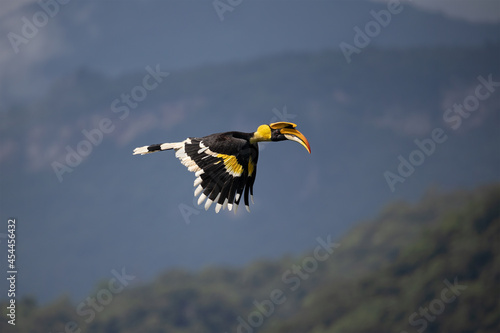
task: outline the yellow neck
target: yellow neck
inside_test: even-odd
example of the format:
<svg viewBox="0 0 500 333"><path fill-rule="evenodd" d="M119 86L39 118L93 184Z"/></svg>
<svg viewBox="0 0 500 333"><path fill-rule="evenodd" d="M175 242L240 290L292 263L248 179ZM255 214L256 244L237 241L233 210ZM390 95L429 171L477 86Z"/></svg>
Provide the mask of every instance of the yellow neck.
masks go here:
<svg viewBox="0 0 500 333"><path fill-rule="evenodd" d="M254 134L252 138L250 139L250 143L254 143L264 141L271 141L271 129L269 125L260 125L257 130Z"/></svg>

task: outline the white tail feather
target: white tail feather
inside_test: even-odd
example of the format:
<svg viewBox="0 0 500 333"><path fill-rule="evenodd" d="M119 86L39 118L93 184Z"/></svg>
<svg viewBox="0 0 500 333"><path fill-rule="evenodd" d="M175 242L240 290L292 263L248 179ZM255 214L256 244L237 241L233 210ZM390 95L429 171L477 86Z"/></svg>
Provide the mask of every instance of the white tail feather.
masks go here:
<svg viewBox="0 0 500 333"><path fill-rule="evenodd" d="M160 145L160 150L154 150L150 151L148 147L155 146L157 147L157 145L144 146L135 148L133 154L134 155L139 155L137 154L143 155L154 152L173 149L178 150L184 147L186 140L185 141L172 143L164 143Z"/></svg>
<svg viewBox="0 0 500 333"><path fill-rule="evenodd" d="M177 149L175 150L182 148L184 145L184 141L182 142L168 143L164 143L160 145L160 149L162 150Z"/></svg>
<svg viewBox="0 0 500 333"><path fill-rule="evenodd" d="M138 155L138 154L142 155L146 154L151 153L148 149L149 146L144 146L142 147L138 147L134 149L133 155Z"/></svg>

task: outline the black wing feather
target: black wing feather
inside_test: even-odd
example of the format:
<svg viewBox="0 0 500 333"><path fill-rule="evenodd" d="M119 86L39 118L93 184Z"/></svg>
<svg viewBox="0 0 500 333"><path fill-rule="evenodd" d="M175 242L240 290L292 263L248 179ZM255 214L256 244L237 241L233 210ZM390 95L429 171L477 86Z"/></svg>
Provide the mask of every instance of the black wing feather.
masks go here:
<svg viewBox="0 0 500 333"><path fill-rule="evenodd" d="M249 206L248 197L249 193L253 195L253 185L255 180L256 164L258 153L258 146L250 144L249 139L252 134L236 132L228 132L208 136L201 138L191 138L187 139L183 147L185 154L179 154L179 157L184 165L190 167L190 170L202 171L199 175L200 178L197 182L202 188L198 190L212 202L219 196L217 202L219 209L225 202L238 205L242 197L244 197L245 206ZM254 165L253 173L249 175L248 165L251 159ZM206 207L212 203L210 202Z"/></svg>

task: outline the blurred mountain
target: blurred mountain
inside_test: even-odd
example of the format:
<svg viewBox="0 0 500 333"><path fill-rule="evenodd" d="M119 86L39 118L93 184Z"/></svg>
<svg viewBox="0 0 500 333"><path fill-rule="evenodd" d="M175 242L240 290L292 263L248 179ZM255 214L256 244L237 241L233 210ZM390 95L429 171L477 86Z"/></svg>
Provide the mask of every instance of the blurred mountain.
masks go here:
<svg viewBox="0 0 500 333"><path fill-rule="evenodd" d="M444 15L415 8L410 1L395 2L395 9L390 14L387 4L368 1L306 1L302 0L280 1L235 1L219 15L214 3L228 3L224 1L145 0L120 2L110 1L73 1L56 6L50 1L43 7L44 2L32 1L3 16L0 25L0 33L3 37L12 32L22 37L26 19L33 23L33 16L40 16L49 11L50 17L29 39L15 47L8 37L0 40L3 51L0 55L0 108L39 96L46 91L48 82L63 75L67 75L82 66L89 66L108 75L121 75L160 62L166 70L175 70L214 63L247 60L276 53L314 51L334 48L339 50L342 42L355 46L356 26L363 31L372 28L368 42L369 46L390 47L475 46L499 40L500 24L469 22L448 17ZM384 24L377 27L377 18Z"/></svg>
<svg viewBox="0 0 500 333"><path fill-rule="evenodd" d="M33 294L44 302L66 291L78 299L87 295L95 281L115 269L125 267L142 281L148 281L165 268L176 267L196 270L213 264L241 266L259 258L278 258L285 254L297 255L310 248L318 235L331 234L336 240L356 222L371 216L383 205L396 199L415 200L430 186L446 189L474 186L500 180L499 131L499 45L489 44L476 47L442 47L403 49L366 48L349 66L339 51L274 55L249 61L169 72L155 88L129 106L122 97L138 92L148 74L148 69L114 78L85 67L58 80L41 100L12 108L0 115L1 218L17 217L19 243L17 249L24 272L19 279L21 295ZM254 131L259 124L282 120L295 122L311 142L312 154L292 142L262 144L252 213L207 213L194 203L192 184L194 177L169 152L143 156L131 156L134 147L230 130ZM478 99L477 110L447 121L443 115L455 105L472 102L479 85L482 96L491 90L487 98ZM385 176L388 171L398 176L402 159L418 162L413 171L391 185ZM441 129L446 142L428 144L437 129ZM420 149L414 140L427 143ZM159 63L158 71L169 70Z"/></svg>
<svg viewBox="0 0 500 333"><path fill-rule="evenodd" d="M360 256L350 259L359 264L360 260L367 267L377 267L374 271L358 278L348 269L339 274L339 266L334 267L333 274L343 278L332 277L329 282L307 295L293 318L264 331L274 333L323 332L497 332L500 328L500 307L497 301L500 278L499 241L500 233L500 187L496 185L483 188L474 192L440 196L430 192L416 207L397 204L387 207L374 222L362 225L345 237L344 241L351 245L350 250Z"/></svg>
<svg viewBox="0 0 500 333"><path fill-rule="evenodd" d="M394 202L383 209L376 218L360 223L335 243L328 234L319 235L310 251L298 257L284 257L277 260L260 260L241 268L210 267L194 273L183 270L168 270L149 283L137 283L128 275L123 288L109 298L103 296L106 290L111 295L109 280L103 280L86 300L75 303L65 296L45 306L39 306L34 298L24 298L18 306L19 320L17 333L32 332L63 331L65 327L94 332L244 332L415 332L496 332L500 327L500 308L497 300L500 276L500 249L498 242L500 235L500 185L495 184L468 191L456 191L444 194L434 190L429 190L418 203ZM8 324L1 322L2 332ZM121 285L114 280L113 288Z"/></svg>

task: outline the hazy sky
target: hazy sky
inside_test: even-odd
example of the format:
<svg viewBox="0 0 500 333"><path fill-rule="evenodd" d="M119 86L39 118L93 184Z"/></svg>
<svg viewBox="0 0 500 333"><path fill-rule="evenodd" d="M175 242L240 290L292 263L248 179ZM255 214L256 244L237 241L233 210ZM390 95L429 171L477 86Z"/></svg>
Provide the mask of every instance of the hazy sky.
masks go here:
<svg viewBox="0 0 500 333"><path fill-rule="evenodd" d="M500 0L400 0L403 2L411 2L416 7L433 11L441 12L451 17L467 19L471 21L492 22L500 22ZM371 1L386 2L390 0L373 0Z"/></svg>
<svg viewBox="0 0 500 333"><path fill-rule="evenodd" d="M442 12L452 17L466 19L471 21L494 22L500 22L500 0L400 0L403 2L411 2L414 6L425 9ZM35 2L38 0L0 0L0 17L29 2ZM382 2L386 2L390 0L372 0L370 1Z"/></svg>

